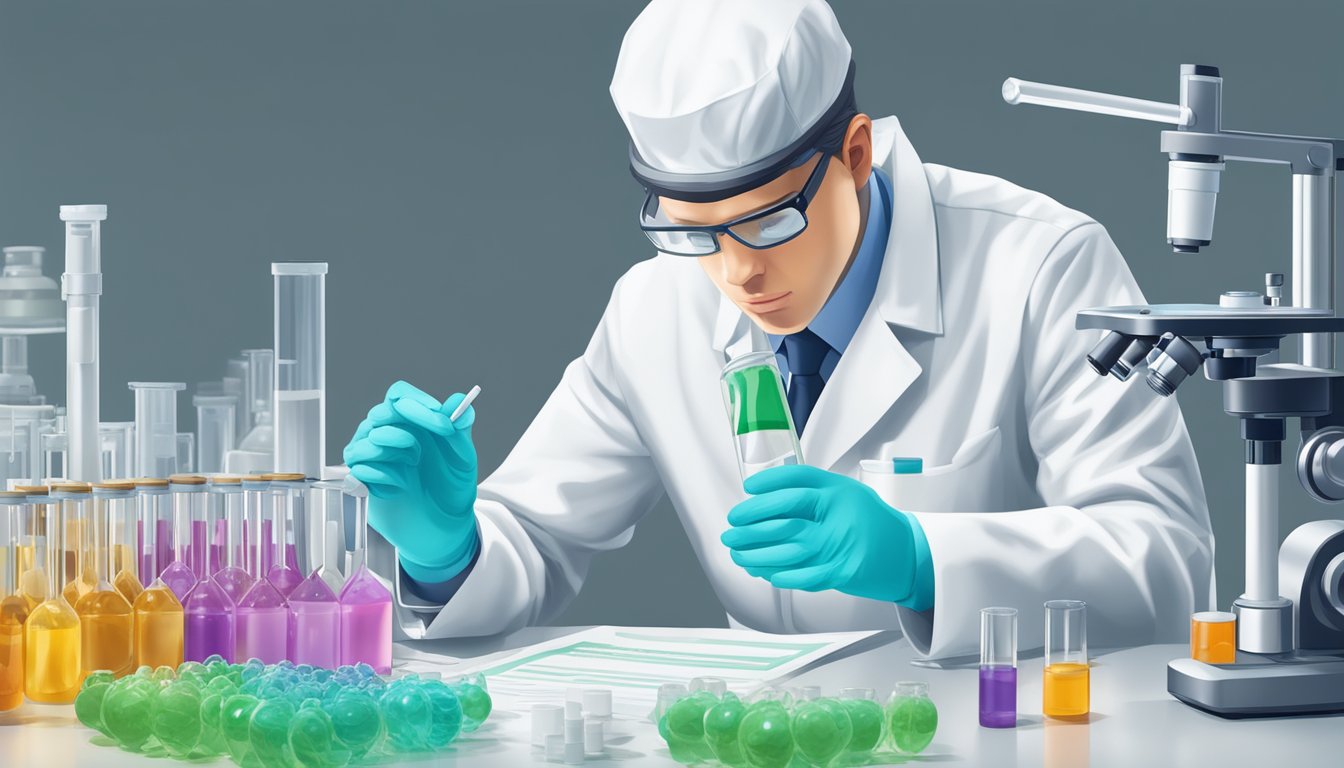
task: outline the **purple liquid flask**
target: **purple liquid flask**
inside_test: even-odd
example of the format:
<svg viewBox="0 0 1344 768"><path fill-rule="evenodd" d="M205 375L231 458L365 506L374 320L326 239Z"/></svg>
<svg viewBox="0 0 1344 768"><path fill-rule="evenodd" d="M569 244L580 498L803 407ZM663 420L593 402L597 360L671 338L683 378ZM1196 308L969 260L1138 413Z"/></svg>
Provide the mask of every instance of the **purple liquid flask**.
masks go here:
<svg viewBox="0 0 1344 768"><path fill-rule="evenodd" d="M287 657L289 609L286 599L264 575L263 564L264 554L268 547L262 545L262 511L264 497L269 495L269 481L247 478L242 482L245 509L252 540L259 544L250 551L254 555L251 570L254 581L237 605L235 616L236 626L236 643L235 658L239 663L255 658L267 664L279 663Z"/></svg>
<svg viewBox="0 0 1344 768"><path fill-rule="evenodd" d="M297 473L273 473L261 476L270 482L270 503L268 507L271 517L271 559L266 575L274 587L287 598L303 579L305 574L297 568L295 526L301 524L307 487L306 477Z"/></svg>
<svg viewBox="0 0 1344 768"><path fill-rule="evenodd" d="M148 584L159 578L162 572L175 558L172 535L172 508L167 479L155 478L143 478L135 480L141 527L141 531L149 550L142 549L143 554L139 574L142 584Z"/></svg>
<svg viewBox="0 0 1344 768"><path fill-rule="evenodd" d="M366 561L367 537L367 489L354 477L347 477L343 484L345 494L350 497L354 505L354 547L351 558L351 572L339 595L340 609L341 665L370 664L378 674L390 674L392 654L392 595L368 568Z"/></svg>
<svg viewBox="0 0 1344 768"><path fill-rule="evenodd" d="M979 721L981 726L991 728L1011 728L1017 725L1017 671L1016 667L1017 635L1017 609L1002 607L990 607L981 610L981 661L979 673Z"/></svg>
<svg viewBox="0 0 1344 768"><path fill-rule="evenodd" d="M205 534L214 524L220 513L207 494L205 477L196 475L173 475L171 482L175 518L190 520L192 543L188 559L195 572L196 584L182 601L185 619L184 657L187 661L202 661L218 653L226 662L233 663L235 648L235 603L208 571L210 548Z"/></svg>
<svg viewBox="0 0 1344 768"><path fill-rule="evenodd" d="M209 503L218 506L224 535L220 549L220 562L213 574L214 579L236 605L252 585L253 579L244 565L247 561L244 540L246 521L241 478L234 476L217 476L211 479L209 490Z"/></svg>
<svg viewBox="0 0 1344 768"><path fill-rule="evenodd" d="M289 651L291 660L298 664L306 664L334 670L340 663L340 608L336 593L329 584L326 570L335 566L326 562L327 536L325 490L319 482L313 490L316 503L310 503L305 493L304 504L294 507L297 513L291 518L296 542L296 560L301 571L309 575L290 593Z"/></svg>

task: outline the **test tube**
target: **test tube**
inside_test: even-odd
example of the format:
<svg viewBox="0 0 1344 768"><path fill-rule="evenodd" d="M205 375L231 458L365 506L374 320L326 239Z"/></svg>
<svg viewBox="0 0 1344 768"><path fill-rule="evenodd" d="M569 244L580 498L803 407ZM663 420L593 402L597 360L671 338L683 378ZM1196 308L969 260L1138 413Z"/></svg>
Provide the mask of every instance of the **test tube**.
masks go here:
<svg viewBox="0 0 1344 768"><path fill-rule="evenodd" d="M250 571L253 577L253 584L238 603L236 610L236 642L235 659L240 661L255 658L267 664L277 663L287 657L289 607L286 600L265 576L264 555L269 548L263 535L262 518L269 486L268 481L246 477L242 482L248 526L247 548L251 557Z"/></svg>
<svg viewBox="0 0 1344 768"><path fill-rule="evenodd" d="M63 523L65 527L64 546L65 583L63 590L66 601L73 607L77 605L80 599L96 587L97 577L94 554L96 549L93 533L93 517L91 487L88 483L56 483L51 486L51 498L63 508Z"/></svg>
<svg viewBox="0 0 1344 768"><path fill-rule="evenodd" d="M239 438L239 448L243 450L269 453L273 463L274 449L273 412L275 363L273 349L251 349L242 351L246 363L248 376L244 383L244 397L248 404L250 419L247 429Z"/></svg>
<svg viewBox="0 0 1344 768"><path fill-rule="evenodd" d="M1017 717L1017 610L1009 607L990 607L981 610L981 653L979 677L979 721L982 726L992 728L1015 728Z"/></svg>
<svg viewBox="0 0 1344 768"><path fill-rule="evenodd" d="M743 479L769 467L802 463L802 454L790 411L787 405L783 383L774 354L762 351L744 354L730 361L721 372L721 391L733 430L740 471Z"/></svg>
<svg viewBox="0 0 1344 768"><path fill-rule="evenodd" d="M50 430L55 420L55 407L48 405L32 406L0 405L0 476L6 487L10 484L32 484L42 477L42 455L41 436Z"/></svg>
<svg viewBox="0 0 1344 768"><path fill-rule="evenodd" d="M178 382L132 382L127 385L134 392L135 408L136 473L151 477L167 477L178 472L177 423L177 392L185 390L185 384Z"/></svg>
<svg viewBox="0 0 1344 768"><path fill-rule="evenodd" d="M66 335L66 377L69 447L69 477L83 481L100 481L101 461L98 430L99 418L99 306L102 290L100 229L102 221L107 218L107 207L103 205L66 205L60 207L60 219L66 223L65 252L65 272L62 277L62 294L67 306Z"/></svg>
<svg viewBox="0 0 1344 768"><path fill-rule="evenodd" d="M47 535L50 501L48 486L35 485L16 485L13 490L25 495L28 504L20 511L24 518L21 524L21 542L19 587L30 612L49 597L48 588L51 577L47 570L49 562L49 545Z"/></svg>
<svg viewBox="0 0 1344 768"><path fill-rule="evenodd" d="M67 435L63 432L55 432L41 435L43 478L49 481L56 481L68 479L67 464Z"/></svg>
<svg viewBox="0 0 1344 768"><path fill-rule="evenodd" d="M71 703L77 695L82 681L80 621L79 616L63 595L66 567L64 536L66 532L64 505L51 499L44 493L29 496L32 502L43 507L39 520L44 524L47 560L44 570L48 578L45 593L48 597L31 611L25 623L25 654L24 685L27 698L36 703Z"/></svg>
<svg viewBox="0 0 1344 768"><path fill-rule="evenodd" d="M173 534L171 519L172 503L167 479L143 478L135 481L138 505L141 540L140 553L143 577L148 583L133 603L136 665L154 668L165 665L175 667L182 663L184 650L184 618L182 604L161 576L165 570Z"/></svg>
<svg viewBox="0 0 1344 768"><path fill-rule="evenodd" d="M134 441L134 422L102 422L99 427L102 456L103 478L131 478L135 473L133 464L135 448Z"/></svg>
<svg viewBox="0 0 1344 768"><path fill-rule="evenodd" d="M113 585L132 606L144 587L139 576L141 562L139 536L140 529L135 481L113 479L94 485L95 504L101 507L100 514L106 513L110 521L113 551L111 562Z"/></svg>
<svg viewBox="0 0 1344 768"><path fill-rule="evenodd" d="M353 531L354 539L350 574L339 595L340 609L341 665L369 664L380 674L390 674L392 651L392 595L368 568L366 560L367 540L367 488L352 476L343 480L343 492L353 500L354 514Z"/></svg>
<svg viewBox="0 0 1344 768"><path fill-rule="evenodd" d="M325 510L327 506L324 494L333 492L340 495L341 483L325 481L313 484L313 502L301 505L302 517L309 522L304 540L305 546L298 548L300 571L309 575L288 595L290 609L289 642L290 659L297 664L308 664L333 670L340 665L340 606L336 593L323 576L323 554L325 550ZM319 533L318 540L314 547L313 533Z"/></svg>
<svg viewBox="0 0 1344 768"><path fill-rule="evenodd" d="M184 602L191 589L195 586L200 568L196 561L196 556L204 545L205 526L204 515L204 478L196 475L174 475L169 478L169 507L171 511L171 536L173 559L160 573L160 578L172 591L179 602Z"/></svg>
<svg viewBox="0 0 1344 768"><path fill-rule="evenodd" d="M274 288L275 388L274 404L275 450L275 470L281 472L298 472L310 477L318 477L325 463L325 281L328 268L327 263L273 263Z"/></svg>
<svg viewBox="0 0 1344 768"><path fill-rule="evenodd" d="M80 598L74 607L81 620L81 661L85 676L96 670L109 670L118 678L134 670L133 627L133 610L131 602L114 586L112 516L107 502L110 496L133 493L133 484L128 482L101 482L92 487L92 501L85 503L89 509L90 557L98 576L92 590Z"/></svg>
<svg viewBox="0 0 1344 768"><path fill-rule="evenodd" d="M1086 633L1086 604L1081 600L1053 600L1045 602L1045 646L1043 692L1043 715L1059 719L1086 719L1090 711L1089 674Z"/></svg>
<svg viewBox="0 0 1344 768"><path fill-rule="evenodd" d="M224 471L225 454L235 446L235 413L237 406L237 399L231 395L213 395L197 394L192 398L197 414L197 435L198 439L197 462L199 471L203 473L219 473Z"/></svg>
<svg viewBox="0 0 1344 768"><path fill-rule="evenodd" d="M170 478L176 520L190 520L191 540L187 557L195 576L195 583L182 601L184 616L184 660L201 662L212 655L219 655L232 664L236 647L236 619L234 602L225 591L212 577L209 570L211 539L219 507L209 503L205 477L197 475L176 475Z"/></svg>
<svg viewBox="0 0 1344 768"><path fill-rule="evenodd" d="M217 509L212 514L215 518L223 521L225 533L219 569L214 572L214 578L236 605L251 586L253 580L245 565L244 534L246 523L242 478L235 476L214 476L210 481L208 502Z"/></svg>
<svg viewBox="0 0 1344 768"><path fill-rule="evenodd" d="M0 544L0 562L4 563L0 571L0 711L13 710L22 704L24 692L24 624L30 612L30 606L19 590L19 579L23 558L22 532L27 512L31 507L26 494L18 491L0 491L0 531L4 531Z"/></svg>
<svg viewBox="0 0 1344 768"><path fill-rule="evenodd" d="M270 548L272 560L266 575L276 589L287 598L305 577L298 569L298 555L297 551L298 531L303 525L305 500L308 485L305 477L298 473L269 473L261 477L270 483L270 503L268 507L272 524L271 530L272 536Z"/></svg>
<svg viewBox="0 0 1344 768"><path fill-rule="evenodd" d="M195 433L176 433L176 457L177 473L195 473Z"/></svg>

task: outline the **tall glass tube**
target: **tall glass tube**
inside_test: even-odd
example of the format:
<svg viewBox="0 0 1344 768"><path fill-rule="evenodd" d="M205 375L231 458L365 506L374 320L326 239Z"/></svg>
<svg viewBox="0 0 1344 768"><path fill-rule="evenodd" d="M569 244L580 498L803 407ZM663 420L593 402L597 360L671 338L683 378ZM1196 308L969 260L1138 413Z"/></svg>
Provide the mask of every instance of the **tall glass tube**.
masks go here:
<svg viewBox="0 0 1344 768"><path fill-rule="evenodd" d="M139 474L150 477L167 477L178 472L177 421L177 393L185 389L185 384L178 382L132 382L127 385L135 394L135 412L136 470Z"/></svg>
<svg viewBox="0 0 1344 768"><path fill-rule="evenodd" d="M209 569L211 544L219 507L210 503L205 478L197 475L174 475L171 480L176 516L190 520L191 542L188 554L196 579L191 590L182 601L185 621L184 658L188 661L203 661L216 653L232 664L235 651L235 603L213 578ZM183 506L187 509L185 514L180 511Z"/></svg>
<svg viewBox="0 0 1344 768"><path fill-rule="evenodd" d="M730 361L721 372L721 387L724 403L732 425L740 471L744 480L757 472L770 467L803 463L801 450L785 395L783 380L773 353L763 351L745 354Z"/></svg>
<svg viewBox="0 0 1344 768"><path fill-rule="evenodd" d="M96 588L98 575L95 558L94 516L90 485L85 483L58 483L51 486L51 498L63 507L65 580L63 591L67 602L76 607L81 598Z"/></svg>
<svg viewBox="0 0 1344 768"><path fill-rule="evenodd" d="M19 591L19 577L23 563L23 531L26 513L32 508L25 493L18 491L0 492L0 530L5 533L0 545L0 559L3 563L0 573L0 711L13 710L22 704L24 692L24 624L30 612L29 603Z"/></svg>
<svg viewBox="0 0 1344 768"><path fill-rule="evenodd" d="M65 252L65 272L62 277L62 295L67 305L66 336L66 401L68 409L67 432L69 436L69 476L80 481L96 481L101 479L101 459L99 443L99 307L102 290L100 227L107 216L106 205L66 205L60 207L60 219L66 223Z"/></svg>
<svg viewBox="0 0 1344 768"><path fill-rule="evenodd" d="M354 542L351 565L351 573L339 595L341 618L341 663L345 665L368 664L380 674L390 674L392 651L392 597L390 592L368 569L366 560L367 540L367 489L354 477L347 477L343 483L343 490L352 500L354 507Z"/></svg>
<svg viewBox="0 0 1344 768"><path fill-rule="evenodd" d="M40 703L71 703L78 693L82 682L80 618L63 594L62 589L65 582L66 562L64 538L66 532L64 504L49 502L46 496L34 496L34 503L42 503L46 508L44 515L48 582L45 592L49 597L31 611L25 624L25 694L29 700Z"/></svg>
<svg viewBox="0 0 1344 768"><path fill-rule="evenodd" d="M194 475L174 475L169 478L169 499L171 514L171 535L173 559L160 573L160 578L173 592L179 602L183 602L197 581L197 575L201 569L195 558L205 545L204 495L205 478Z"/></svg>
<svg viewBox="0 0 1344 768"><path fill-rule="evenodd" d="M982 726L992 728L1009 728L1017 726L1017 609L1005 607L990 607L981 610L981 654L979 678L979 721Z"/></svg>
<svg viewBox="0 0 1344 768"><path fill-rule="evenodd" d="M1086 632L1086 603L1076 600L1053 600L1045 603L1045 647L1043 693L1043 714L1048 717L1063 719L1086 719L1090 710L1090 679Z"/></svg>
<svg viewBox="0 0 1344 768"><path fill-rule="evenodd" d="M140 580L141 548L139 538L140 528L138 510L138 498L133 480L108 480L95 486L96 503L100 503L109 517L113 541L113 551L111 563L113 571L112 584L131 605L143 590L143 584Z"/></svg>
<svg viewBox="0 0 1344 768"><path fill-rule="evenodd" d="M111 482L95 484L92 494L90 529L90 559L94 564L98 577L93 590L81 597L74 607L81 620L81 660L84 676L96 670L108 670L120 678L134 670L133 605L114 587L113 553L113 518L108 503L110 497L132 493L133 484Z"/></svg>
<svg viewBox="0 0 1344 768"><path fill-rule="evenodd" d="M216 476L211 478L208 502L216 509L210 515L223 522L224 535L219 567L214 574L214 579L237 605L254 581L245 566L244 532L246 527L246 519L242 478L235 476Z"/></svg>
<svg viewBox="0 0 1344 768"><path fill-rule="evenodd" d="M134 422L102 422L99 427L104 478L128 478L135 474L133 465L135 449L134 438Z"/></svg>
<svg viewBox="0 0 1344 768"><path fill-rule="evenodd" d="M25 518L22 523L21 560L19 582L19 590L27 603L30 612L50 597L48 590L51 578L47 571L50 545L48 538L49 510L53 503L49 496L49 487L40 485L16 485L14 490L26 495L28 507L23 513Z"/></svg>
<svg viewBox="0 0 1344 768"><path fill-rule="evenodd" d="M196 460L200 473L219 473L223 471L225 454L235 446L235 410L238 402L234 396L196 394L193 399L197 414L197 435L198 445Z"/></svg>
<svg viewBox="0 0 1344 768"><path fill-rule="evenodd" d="M270 503L268 507L270 515L272 540L270 545L271 561L266 575L276 589L287 598L303 579L305 575L298 570L298 533L303 524L307 482L303 475L296 473L274 473L261 476L270 483Z"/></svg>
<svg viewBox="0 0 1344 768"><path fill-rule="evenodd" d="M340 665L340 607L337 595L324 576L323 560L326 549L325 498L306 499L307 493L300 491L295 521L303 520L305 525L297 526L301 545L296 549L300 572L308 574L288 596L290 608L289 641L290 658L297 664L307 664L332 669ZM339 483L331 483L339 495Z"/></svg>
<svg viewBox="0 0 1344 768"><path fill-rule="evenodd" d="M236 646L235 659L240 662L256 658L266 664L277 663L287 657L289 607L284 597L265 576L264 555L269 548L263 535L262 516L269 485L266 481L244 479L243 486L249 532L248 548L252 558L249 568L254 580L252 585L236 607Z"/></svg>
<svg viewBox="0 0 1344 768"><path fill-rule="evenodd" d="M274 317L275 359L275 470L281 472L297 472L309 477L319 477L325 463L325 282L328 265L324 263L273 263L272 268L275 288Z"/></svg>
<svg viewBox="0 0 1344 768"><path fill-rule="evenodd" d="M140 549L143 578L148 584L134 602L134 619L136 666L175 666L182 664L184 651L184 617L181 602L162 578L171 549L165 546L173 537L171 496L167 479L145 478L136 481L142 540Z"/></svg>

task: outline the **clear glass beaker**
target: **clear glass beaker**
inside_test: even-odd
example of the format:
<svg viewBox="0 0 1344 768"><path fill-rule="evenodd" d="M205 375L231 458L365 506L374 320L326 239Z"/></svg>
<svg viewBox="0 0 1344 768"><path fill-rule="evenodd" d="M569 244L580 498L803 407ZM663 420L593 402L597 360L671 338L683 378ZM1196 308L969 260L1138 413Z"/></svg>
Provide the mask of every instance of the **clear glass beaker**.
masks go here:
<svg viewBox="0 0 1344 768"><path fill-rule="evenodd" d="M752 352L732 359L721 372L721 391L732 429L740 471L744 480L757 472L770 467L803 463L802 454L786 398L783 381L773 352Z"/></svg>
<svg viewBox="0 0 1344 768"><path fill-rule="evenodd" d="M1082 719L1088 716L1090 709L1090 679L1086 632L1086 603L1076 600L1054 600L1045 602L1045 646L1043 692L1043 715L1060 719Z"/></svg>
<svg viewBox="0 0 1344 768"><path fill-rule="evenodd" d="M1017 716L1017 610L1009 607L990 607L981 610L981 654L979 674L979 721L982 726L992 728L1015 728Z"/></svg>

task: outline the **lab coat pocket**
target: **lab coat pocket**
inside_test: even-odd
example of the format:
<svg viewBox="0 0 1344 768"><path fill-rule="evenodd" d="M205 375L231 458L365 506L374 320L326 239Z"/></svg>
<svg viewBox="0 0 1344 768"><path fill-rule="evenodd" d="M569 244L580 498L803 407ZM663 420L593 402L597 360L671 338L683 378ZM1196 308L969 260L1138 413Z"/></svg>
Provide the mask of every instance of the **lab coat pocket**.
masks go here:
<svg viewBox="0 0 1344 768"><path fill-rule="evenodd" d="M948 464L925 468L920 474L896 474L892 472L889 459L861 462L861 480L875 490L883 500L892 506L903 511L936 513L943 512L987 512L1004 511L1000 429L996 426L963 442Z"/></svg>

